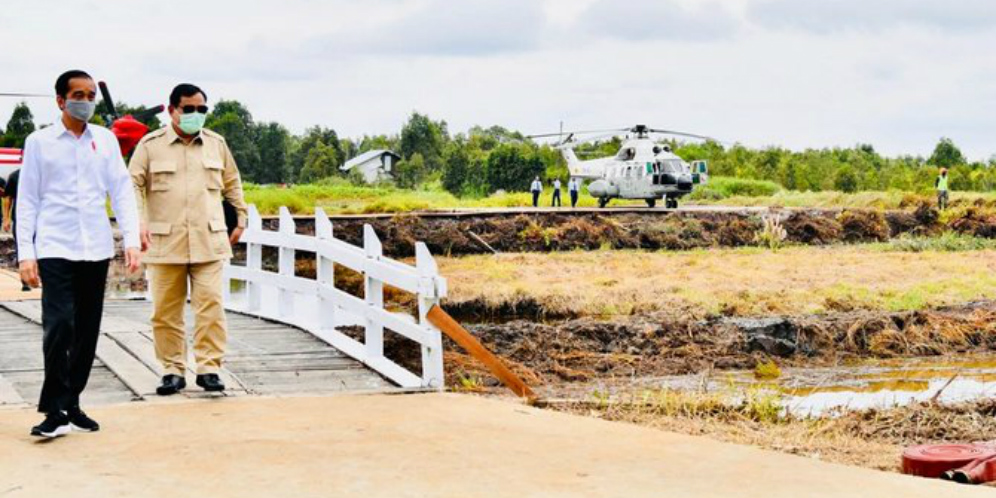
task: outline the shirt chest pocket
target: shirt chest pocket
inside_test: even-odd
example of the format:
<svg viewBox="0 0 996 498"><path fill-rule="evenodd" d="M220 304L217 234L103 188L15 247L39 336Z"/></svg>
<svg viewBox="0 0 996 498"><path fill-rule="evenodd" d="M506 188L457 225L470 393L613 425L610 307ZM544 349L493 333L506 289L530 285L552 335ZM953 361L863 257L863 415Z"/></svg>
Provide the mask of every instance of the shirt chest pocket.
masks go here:
<svg viewBox="0 0 996 498"><path fill-rule="evenodd" d="M171 189L176 181L176 171L177 169L175 161L152 161L150 165L151 180L150 187L150 191L167 191Z"/></svg>
<svg viewBox="0 0 996 498"><path fill-rule="evenodd" d="M223 186L223 163L220 159L210 158L204 158L203 165L207 190L221 190Z"/></svg>

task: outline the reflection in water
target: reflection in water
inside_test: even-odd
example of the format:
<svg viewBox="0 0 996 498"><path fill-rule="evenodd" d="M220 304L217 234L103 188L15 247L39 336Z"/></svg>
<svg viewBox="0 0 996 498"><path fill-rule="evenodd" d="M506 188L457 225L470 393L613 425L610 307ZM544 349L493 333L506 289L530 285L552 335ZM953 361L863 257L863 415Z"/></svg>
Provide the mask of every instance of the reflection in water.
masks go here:
<svg viewBox="0 0 996 498"><path fill-rule="evenodd" d="M726 380L732 384L773 390L783 395L782 405L789 411L798 415L818 415L844 409L886 408L930 400L936 395L938 401L948 403L967 401L996 395L996 356L969 356L971 357L892 360L829 368L784 369L782 378L761 384L753 379L750 372L734 372Z"/></svg>
<svg viewBox="0 0 996 498"><path fill-rule="evenodd" d="M731 401L738 402L748 391L768 391L781 395L780 403L784 410L798 416L830 415L845 410L894 407L930 400L936 395L939 402L954 403L996 396L996 355L967 355L962 357L922 358L866 362L826 368L783 368L781 377L775 380L757 381L751 371L715 372L698 375L605 379L592 383L558 386L554 394L563 397L585 397L594 392L615 396L667 389L702 392L729 393Z"/></svg>

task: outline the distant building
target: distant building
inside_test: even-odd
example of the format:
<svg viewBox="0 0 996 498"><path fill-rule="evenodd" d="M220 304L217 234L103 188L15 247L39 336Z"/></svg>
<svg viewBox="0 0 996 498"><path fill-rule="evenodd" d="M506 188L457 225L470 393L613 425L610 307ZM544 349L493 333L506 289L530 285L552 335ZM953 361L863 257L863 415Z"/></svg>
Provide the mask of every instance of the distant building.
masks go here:
<svg viewBox="0 0 996 498"><path fill-rule="evenodd" d="M378 181L390 179L393 165L402 157L390 150L370 150L351 159L341 166L340 170L347 172L355 168L360 172L367 183L374 183Z"/></svg>

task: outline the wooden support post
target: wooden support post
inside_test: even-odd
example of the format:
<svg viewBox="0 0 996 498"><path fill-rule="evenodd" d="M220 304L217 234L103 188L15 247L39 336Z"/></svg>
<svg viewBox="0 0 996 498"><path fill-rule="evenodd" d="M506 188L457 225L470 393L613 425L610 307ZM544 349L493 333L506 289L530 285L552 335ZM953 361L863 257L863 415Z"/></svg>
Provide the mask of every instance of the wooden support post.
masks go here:
<svg viewBox="0 0 996 498"><path fill-rule="evenodd" d="M366 320L365 339L367 358L371 360L383 357L383 342L384 328L380 323L368 316ZM382 309L384 302L383 283L368 274L364 274L364 298L369 307ZM364 224L363 240L366 257L370 259L379 259L382 255L382 245L371 225Z"/></svg>
<svg viewBox="0 0 996 498"><path fill-rule="evenodd" d="M278 267L278 271L280 275L287 277L293 277L295 274L295 260L296 252L293 247L279 246ZM280 287L279 291L278 312L281 317L286 318L290 318L294 316L294 292ZM279 233L289 239L296 233L296 224L288 209L282 206L279 211Z"/></svg>
<svg viewBox="0 0 996 498"><path fill-rule="evenodd" d="M247 281L247 307L248 311L258 311L261 309L262 297L262 289L260 283L252 281ZM262 245L257 243L249 242L247 245L247 269L254 271L262 271ZM262 219L255 205L250 205L248 216L247 231L254 232L262 231Z"/></svg>
<svg viewBox="0 0 996 498"><path fill-rule="evenodd" d="M416 269L419 279L418 305L419 323L432 330L431 343L422 345L421 349L422 357L422 377L424 387L430 387L442 389L444 385L444 370L441 332L428 321L427 315L432 308L437 305L446 290L437 288L438 267L426 245L421 242L416 242Z"/></svg>
<svg viewBox="0 0 996 498"><path fill-rule="evenodd" d="M484 363L493 374L506 386L518 395L534 402L537 398L533 391L496 356L485 348L478 340L438 306L434 306L427 314L428 320L440 329L475 358Z"/></svg>
<svg viewBox="0 0 996 498"><path fill-rule="evenodd" d="M322 287L334 288L334 261L320 250L316 253L317 275L317 280ZM323 330L334 330L336 326L336 316L338 311L335 303L329 300L324 295L319 298L319 320L318 327ZM332 223L322 208L315 208L315 233L318 240L331 241L334 237Z"/></svg>

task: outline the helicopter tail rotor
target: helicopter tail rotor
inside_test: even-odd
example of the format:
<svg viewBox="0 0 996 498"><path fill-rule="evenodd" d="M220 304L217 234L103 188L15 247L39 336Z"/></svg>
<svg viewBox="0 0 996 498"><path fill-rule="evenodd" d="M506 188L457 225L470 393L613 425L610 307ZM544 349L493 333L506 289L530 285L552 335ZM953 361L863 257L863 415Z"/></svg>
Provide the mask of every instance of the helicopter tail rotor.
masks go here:
<svg viewBox="0 0 996 498"><path fill-rule="evenodd" d="M109 121L113 121L118 120L119 116L108 88L107 84L103 81L99 81L98 86L102 97L105 102L106 106L109 111L108 117L110 118Z"/></svg>

